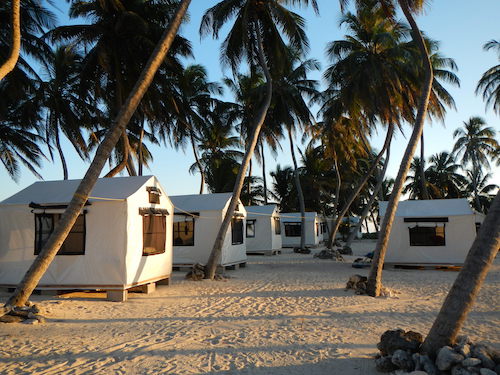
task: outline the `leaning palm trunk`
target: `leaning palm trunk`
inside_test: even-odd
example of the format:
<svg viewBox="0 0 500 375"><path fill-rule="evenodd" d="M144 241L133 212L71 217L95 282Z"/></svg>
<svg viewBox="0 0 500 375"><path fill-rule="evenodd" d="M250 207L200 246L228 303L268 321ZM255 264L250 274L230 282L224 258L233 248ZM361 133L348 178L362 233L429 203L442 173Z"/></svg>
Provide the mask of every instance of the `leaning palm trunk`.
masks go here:
<svg viewBox="0 0 500 375"><path fill-rule="evenodd" d="M61 162L63 170L63 179L66 180L68 179L68 170L66 161L63 150L62 149L60 141L59 128L60 127L56 126L55 133L55 140L56 146Z"/></svg>
<svg viewBox="0 0 500 375"><path fill-rule="evenodd" d="M363 222L366 218L370 212L370 210L383 184L383 183L389 162L390 154L390 145L389 145L386 152L386 158L382 170L379 174L377 183L370 198L366 204L364 208L359 221L350 233L345 245L347 247L351 247L353 241L357 233L360 229Z"/></svg>
<svg viewBox="0 0 500 375"><path fill-rule="evenodd" d="M300 177L294 149L294 146L291 128L288 129L289 138L291 153L294 169L294 176L295 186L296 186L299 205L299 209L301 214L301 230L300 249L305 249L306 224L305 210L305 206L303 193L300 181Z"/></svg>
<svg viewBox="0 0 500 375"><path fill-rule="evenodd" d="M264 145L261 141L261 148L262 168L263 187L264 193L264 204L267 205L268 203L268 197L267 184L266 173L265 160L264 149Z"/></svg>
<svg viewBox="0 0 500 375"><path fill-rule="evenodd" d="M446 298L430 331L423 344L422 351L432 354L436 353L438 349L446 345L453 345L457 336L467 317L474 303L485 278L500 247L500 192L495 198L474 242L466 258L463 266Z"/></svg>
<svg viewBox="0 0 500 375"><path fill-rule="evenodd" d="M420 138L421 153L420 160L420 169L419 167L420 178L422 193L422 199L427 200L431 199L430 198L428 191L424 167L425 162L424 143L424 134L422 131L422 134Z"/></svg>
<svg viewBox="0 0 500 375"><path fill-rule="evenodd" d="M205 278L210 279L214 278L219 259L220 259L222 246L233 215L239 200L244 181L244 178L258 140L259 135L272 99L272 79L264 56L261 33L259 29L257 33L258 41L258 54L260 65L263 70L266 80L266 92L264 100L255 117L253 126L249 129L253 129L249 139L244 157L236 179L231 200L220 228L215 241L205 269Z"/></svg>
<svg viewBox="0 0 500 375"><path fill-rule="evenodd" d="M351 205L359 194L368 181L370 177L376 169L382 157L389 145L392 139L394 126L390 123L387 133L382 150L379 153L368 171L361 180L356 187L351 193L350 197L345 204L341 212L338 214L329 237L328 248L332 249L335 239L337 233L343 218L347 213Z"/></svg>
<svg viewBox="0 0 500 375"><path fill-rule="evenodd" d="M34 262L6 304L11 305L23 306L52 262L85 204L103 168L113 149L151 83L156 72L167 54L174 39L191 0L183 0L179 6L175 16L169 26L162 36L129 96L119 112L113 124L102 143L98 147L95 157L73 196L67 208Z"/></svg>
<svg viewBox="0 0 500 375"><path fill-rule="evenodd" d="M203 194L205 182L205 173L202 166L201 162L198 156L196 148L196 144L193 131L191 127L190 128L190 132L189 130L190 136L191 144L196 163L198 167L200 174L201 178L200 185L200 189L199 194Z"/></svg>
<svg viewBox="0 0 500 375"><path fill-rule="evenodd" d="M399 3L407 19L411 26L413 39L420 50L424 72L424 77L417 115L413 131L404 154L396 180L388 203L387 210L382 223L367 283L367 291L370 296L380 296L382 270L383 266L389 238L398 203L402 193L403 185L410 167L411 161L416 150L418 142L423 130L433 79L433 74L432 67L425 44L419 29L415 22L408 7L406 0L399 0Z"/></svg>
<svg viewBox="0 0 500 375"><path fill-rule="evenodd" d="M123 151L122 160L104 176L107 178L110 177L113 177L119 173L125 168L127 167L129 159L129 154L128 137L126 133L126 129L123 129L121 136L122 141L123 145Z"/></svg>
<svg viewBox="0 0 500 375"><path fill-rule="evenodd" d="M10 51L9 56L5 62L0 66L0 81L10 72L13 70L18 60L20 52L21 39L20 22L20 0L13 0L12 3L12 45Z"/></svg>

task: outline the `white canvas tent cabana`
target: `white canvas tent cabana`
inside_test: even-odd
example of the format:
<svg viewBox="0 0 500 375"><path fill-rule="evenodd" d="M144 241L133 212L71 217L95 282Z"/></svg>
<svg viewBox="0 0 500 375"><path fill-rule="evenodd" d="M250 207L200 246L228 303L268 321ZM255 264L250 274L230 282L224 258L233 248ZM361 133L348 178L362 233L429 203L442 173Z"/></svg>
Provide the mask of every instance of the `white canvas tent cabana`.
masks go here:
<svg viewBox="0 0 500 375"><path fill-rule="evenodd" d="M385 262L391 264L451 265L462 265L467 254L476 236L476 225L480 225L484 218L483 214L478 214L473 211L466 199L437 199L435 200L415 200L403 201L399 203L389 241ZM388 202L379 202L379 214L382 219L385 214Z"/></svg>
<svg viewBox="0 0 500 375"><path fill-rule="evenodd" d="M247 212L246 232L247 250L247 254L254 253L274 254L274 253L282 248L280 216L276 205L264 205L262 206L249 206L245 207Z"/></svg>
<svg viewBox="0 0 500 375"><path fill-rule="evenodd" d="M172 229L173 207L166 193L154 176L99 178L86 205L59 252L38 285L36 289L106 289L110 299L122 301L126 299L128 289L143 285L150 291L154 289L154 282L170 278L172 267ZM0 203L0 286L12 287L17 285L33 262L78 187L80 180L37 182Z"/></svg>
<svg viewBox="0 0 500 375"><path fill-rule="evenodd" d="M216 237L232 197L232 193L217 193L211 194L170 196L175 209L173 233L173 258L174 266L190 266L197 263L206 264L210 255ZM245 236L244 235L246 212L243 204L239 202L223 243L221 257L218 264L225 267L238 265L245 266L247 261Z"/></svg>
<svg viewBox="0 0 500 375"><path fill-rule="evenodd" d="M300 246L301 226L301 213L280 213L281 225L282 247L296 247ZM321 230L322 226L320 224L322 220L317 214L316 212L305 212L306 224L306 235L305 242L306 246L318 246L322 238Z"/></svg>

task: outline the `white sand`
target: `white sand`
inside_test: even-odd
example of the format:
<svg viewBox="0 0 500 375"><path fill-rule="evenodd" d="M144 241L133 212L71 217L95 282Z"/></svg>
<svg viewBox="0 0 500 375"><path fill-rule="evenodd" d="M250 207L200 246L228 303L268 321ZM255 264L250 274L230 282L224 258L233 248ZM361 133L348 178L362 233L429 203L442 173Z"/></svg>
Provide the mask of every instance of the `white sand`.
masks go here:
<svg viewBox="0 0 500 375"><path fill-rule="evenodd" d="M346 279L353 273L367 274L367 270L355 270L348 264L316 259L309 255L292 254L288 251L280 256L250 256L247 268L227 272L231 279L224 282L207 281L195 282L183 280L184 272L175 272L172 286L160 286L150 295L130 293L128 303L105 302L103 293L87 294L85 298L33 296L33 300L45 310L50 322L42 325L0 324L0 374L271 374L308 374L376 374L372 358L380 335L387 329L412 329L426 334L447 292L457 273L431 270L384 270L384 284L401 292L398 298L374 298L354 295L352 291L344 291ZM500 341L500 313L499 298L500 260L496 260L463 332L475 340L481 340L497 346ZM370 250L373 244L358 242L355 246L357 255ZM6 302L6 293L0 295L0 302Z"/></svg>

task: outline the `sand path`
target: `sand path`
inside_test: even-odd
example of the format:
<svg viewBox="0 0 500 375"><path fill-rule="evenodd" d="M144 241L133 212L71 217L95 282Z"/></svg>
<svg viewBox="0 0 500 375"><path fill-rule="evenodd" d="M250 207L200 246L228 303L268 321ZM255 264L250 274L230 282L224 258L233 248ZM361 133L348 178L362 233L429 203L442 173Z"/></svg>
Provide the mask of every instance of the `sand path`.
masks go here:
<svg viewBox="0 0 500 375"><path fill-rule="evenodd" d="M224 282L207 281L195 282L183 280L183 273L176 271L172 286L160 286L153 295L131 294L127 303L114 303L102 300L103 294L86 294L84 298L33 296L33 300L46 310L49 322L43 325L4 324L0 326L0 374L6 374L284 374L288 375L301 374L376 374L372 360L380 334L389 329L400 327L426 333L448 289L456 276L457 272L393 270L384 271L384 284L400 291L398 298L374 298L353 295L343 289L348 276L356 272L366 274L366 270L355 270L348 264L315 259L311 256L287 253L272 257L257 256L249 258L248 267L227 273L232 278ZM466 334L496 345L500 342L499 284L500 264L497 260L465 329ZM5 302L6 294L1 294L0 300Z"/></svg>

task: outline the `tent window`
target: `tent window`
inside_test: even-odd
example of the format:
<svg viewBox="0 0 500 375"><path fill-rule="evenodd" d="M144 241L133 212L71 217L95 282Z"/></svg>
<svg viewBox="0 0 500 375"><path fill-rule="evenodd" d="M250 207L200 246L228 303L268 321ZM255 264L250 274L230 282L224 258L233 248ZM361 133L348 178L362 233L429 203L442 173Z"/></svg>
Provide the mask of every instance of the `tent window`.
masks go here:
<svg viewBox="0 0 500 375"><path fill-rule="evenodd" d="M160 198L161 192L158 188L154 187L147 187L146 190L148 191L149 199L149 203L158 204L160 203Z"/></svg>
<svg viewBox="0 0 500 375"><path fill-rule="evenodd" d="M275 217L274 220L274 228L276 236L281 234L281 226L280 219L279 217Z"/></svg>
<svg viewBox="0 0 500 375"><path fill-rule="evenodd" d="M143 215L143 256L150 255L160 254L165 252L166 236L166 216L162 215Z"/></svg>
<svg viewBox="0 0 500 375"><path fill-rule="evenodd" d="M247 220L246 223L246 237L249 238L254 238L255 236L255 224L256 220Z"/></svg>
<svg viewBox="0 0 500 375"><path fill-rule="evenodd" d="M446 246L445 235L445 226L425 227L415 226L417 227L409 228L410 240L410 246Z"/></svg>
<svg viewBox="0 0 500 375"><path fill-rule="evenodd" d="M233 218L231 222L232 245L242 244L244 243L243 238L243 220L238 218Z"/></svg>
<svg viewBox="0 0 500 375"><path fill-rule="evenodd" d="M285 232L285 236L288 237L300 237L301 235L301 223L289 222L285 222L284 224Z"/></svg>
<svg viewBox="0 0 500 375"><path fill-rule="evenodd" d="M194 218L190 218L186 218L185 221L173 222L173 246L194 246Z"/></svg>
<svg viewBox="0 0 500 375"><path fill-rule="evenodd" d="M85 247L86 225L85 214L79 215L76 221L63 244L57 254L58 255L85 255ZM42 214L35 214L35 245L34 254L38 255L51 234L54 230L55 226L61 217L61 214L50 214L44 213Z"/></svg>

